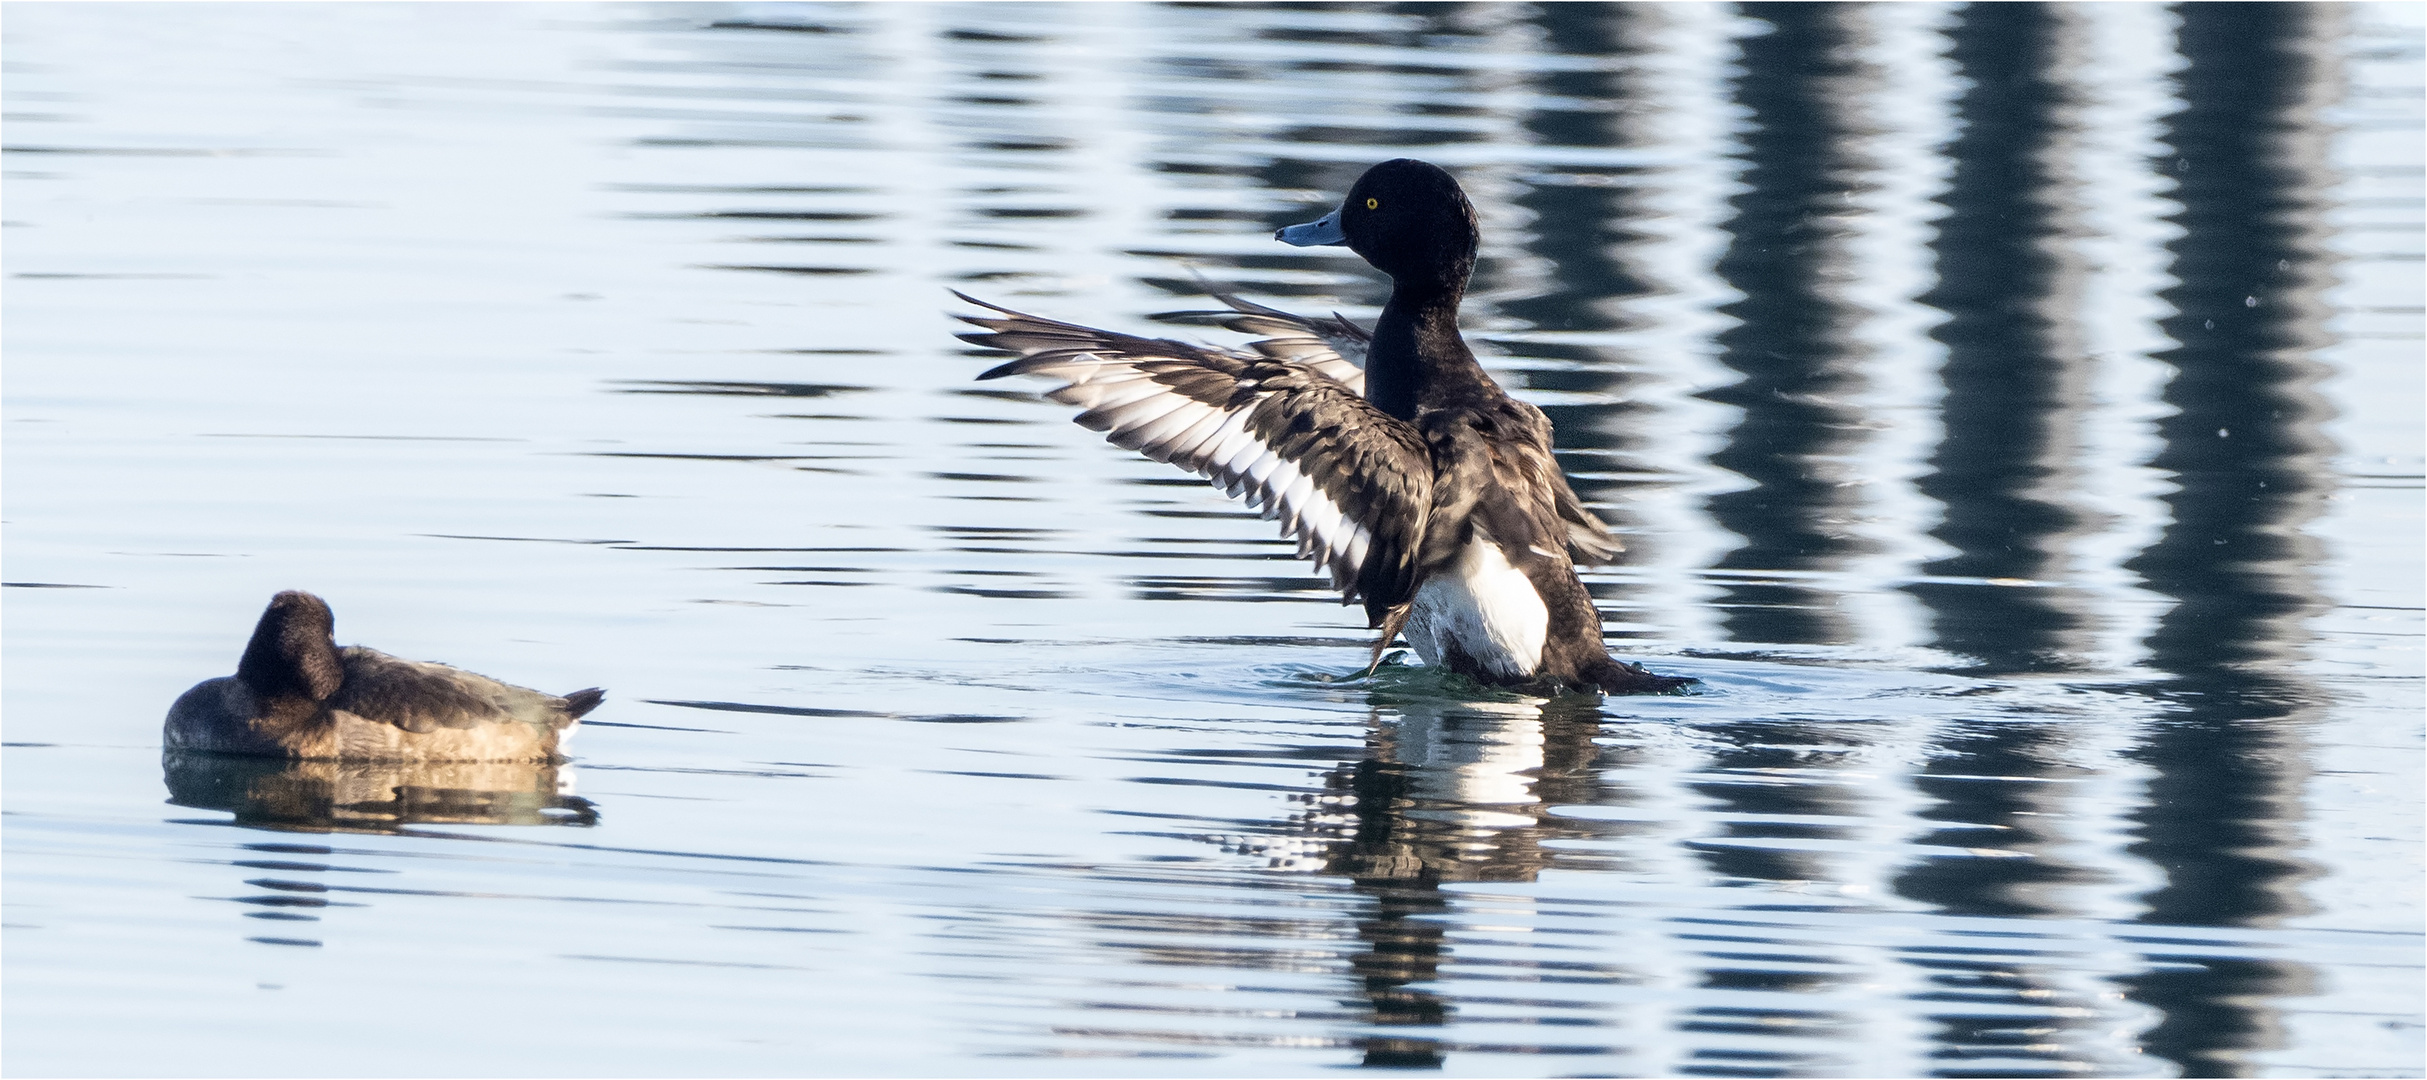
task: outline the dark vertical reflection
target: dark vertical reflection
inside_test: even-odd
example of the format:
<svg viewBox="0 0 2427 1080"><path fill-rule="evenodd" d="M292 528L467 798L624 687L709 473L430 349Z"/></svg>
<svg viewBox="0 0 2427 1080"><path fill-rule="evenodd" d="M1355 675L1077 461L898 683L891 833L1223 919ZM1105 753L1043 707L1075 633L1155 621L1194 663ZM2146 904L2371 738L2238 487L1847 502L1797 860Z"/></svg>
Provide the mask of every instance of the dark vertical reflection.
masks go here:
<svg viewBox="0 0 2427 1080"><path fill-rule="evenodd" d="M1647 239L1638 224L1651 212L1640 205L1637 166L1576 166L1538 172L1513 200L1536 217L1524 249L1548 269L1525 295L1492 298L1495 311L1537 328L1566 331L1623 330L1614 300L1651 294L1660 288L1617 257L1626 246ZM1518 359L1528 388L1599 395L1610 404L1542 406L1552 421L1560 457L1580 496L1612 523L1626 528L1624 490L1642 483L1642 469L1628 467L1643 451L1637 418L1652 406L1633 399L1639 363L1613 361L1602 347L1567 343L1502 341L1493 348ZM1618 121L1639 97L1625 64L1600 64L1587 68L1550 67L1534 74L1530 108L1519 117L1528 142L1536 146L1626 147L1639 145L1639 138ZM1641 55L1657 12L1635 4L1553 4L1536 7L1532 18L1546 52L1603 58ZM1647 558L1654 538L1630 536L1628 560ZM1595 592L1607 599L1613 585L1605 580Z"/></svg>
<svg viewBox="0 0 2427 1080"><path fill-rule="evenodd" d="M1323 18L1327 8L1278 5L1266 11L1255 39L1292 46L1321 46L1323 51L1274 62L1257 75L1307 90L1312 102L1332 97L1340 86L1388 82L1401 105L1382 113L1310 108L1275 124L1266 136L1273 155L1249 170L1261 185L1274 189L1320 192L1335 201L1368 165L1396 156L1431 157L1436 149L1486 141L1492 136L1470 120L1492 114L1484 100L1498 85L1494 72L1467 65L1463 60L1508 14L1501 5L1421 2L1347 9L1359 14L1388 16L1387 26L1343 26ZM1307 254L1275 245L1263 252L1220 259L1243 269L1302 271L1308 264ZM1349 272L1365 283L1356 290L1361 300L1378 307L1388 296L1388 282L1360 263ZM1327 293L1329 288L1288 281L1249 282L1253 289L1283 296ZM1441 56L1437 62L1395 62L1376 50L1421 50ZM1310 205L1261 222L1264 231L1307 219ZM1176 276L1152 282L1195 296L1196 285ZM1490 291L1492 268L1488 261L1479 267L1473 293ZM1367 152L1343 158L1341 147L1364 147ZM1292 14L1312 14L1317 17L1297 22ZM1299 144L1313 149L1311 156L1296 152Z"/></svg>
<svg viewBox="0 0 2427 1080"><path fill-rule="evenodd" d="M2164 869L2167 884L2146 896L2148 922L2183 925L2262 926L2304 910L2297 888L2311 871L2293 855L2305 769L2304 726L2327 704L2323 692L2298 671L2307 617L2323 606L2308 568L2320 554L2302 530L2331 494L2325 407L2312 388L2323 372L2309 354L2324 341L2322 292L2333 274L2320 217L2330 182L2321 109L2333 96L2337 75L2328 58L2338 9L2294 4L2192 4L2181 6L2182 110L2167 120L2168 169L2177 178L2183 236L2170 246L2177 285L2163 295L2179 312L2163 326L2178 346L2161 356L2177 369L2162 397L2178 412L2159 424L2163 447L2155 463L2173 474L2172 521L2159 540L2128 565L2177 602L2148 640L2154 666L2176 677L2155 690L2184 710L2180 718L2154 730L2138 753L2154 770L2133 851ZM2162 1010L2166 1018L2145 1036L2149 1050L2179 1063L2189 1076L2248 1074L2247 1051L2281 1045L2272 999L2306 992L2312 977L2305 965L2256 960L2187 960L2187 967L2126 979L2134 996Z"/></svg>
<svg viewBox="0 0 2427 1080"><path fill-rule="evenodd" d="M1733 97L1750 115L1743 132L1746 191L1730 201L1737 213L1723 226L1731 240L1716 269L1744 298L1721 308L1738 323L1720 334L1721 361L1744 377L1704 397L1741 408L1744 415L1712 462L1747 478L1752 487L1711 499L1714 518L1745 541L1718 561L1715 569L1756 572L1723 586L1724 626L1736 640L1767 643L1842 643L1853 636L1831 592L1768 580L1759 571L1835 569L1863 546L1839 526L1853 512L1848 489L1829 473L1827 459L1846 454L1858 436L1858 412L1837 400L1860 387L1847 327L1859 314L1832 286L1846 275L1830 215L1843 211L1864 164L1849 144L1862 134L1849 108L1864 70L1853 58L1855 10L1835 5L1752 4L1745 11L1775 26L1774 32L1745 39Z"/></svg>
<svg viewBox="0 0 2427 1080"><path fill-rule="evenodd" d="M1860 510L1835 463L1857 451L1864 417L1849 402L1864 389L1853 328L1866 313L1845 295L1853 274L1838 217L1849 212L1874 165L1859 148L1870 129L1858 110L1879 76L1862 62L1861 10L1839 5L1752 4L1743 9L1776 29L1743 40L1731 95L1749 116L1741 130L1744 192L1729 200L1735 214L1722 225L1730 240L1715 269L1744 298L1721 307L1737 323L1718 335L1721 362L1743 375L1737 383L1702 395L1744 411L1711 462L1746 477L1752 486L1711 499L1712 516L1744 541L1717 561L1726 629L1739 642L1834 645L1856 637L1833 591L1789 583L1770 572L1836 570L1867 547L1845 527ZM1726 826L1707 841L1690 845L1697 859L1721 879L1769 884L1833 879L1826 857L1793 842L1834 836L1834 827L1813 822L1853 816L1849 788L1833 783L1776 784L1776 773L1828 766L1830 734L1769 724L1738 724L1710 732L1731 744L1718 749L1693 788ZM1742 969L1705 972L1706 988L1820 991L1840 980L1831 973ZM1742 1023L1726 1008L1704 1008L1689 1027ZM1791 1022L1783 1010L1761 1021Z"/></svg>
<svg viewBox="0 0 2427 1080"><path fill-rule="evenodd" d="M1438 994L1411 987L1434 979L1444 955L1444 921L1421 916L1441 914L1449 906L1440 891L1440 859L1429 862L1406 836L1408 822L1398 814L1411 800L1406 766L1377 756L1333 775L1334 786L1350 798L1356 824L1350 838L1334 846L1325 869L1348 877L1375 901L1372 912L1357 922L1356 933L1365 950L1351 960L1358 991L1374 1025L1439 1027L1447 1022L1452 1008ZM1446 1059L1439 1039L1386 1034L1364 1044L1362 1064L1367 1066L1440 1067Z"/></svg>
<svg viewBox="0 0 2427 1080"><path fill-rule="evenodd" d="M2074 183L2066 168L2071 100L2053 74L2059 62L2061 25L2056 11L2034 3L1967 6L1952 33L1952 56L1969 85L1956 106L1961 133L1947 149L1954 166L1932 249L1938 281L1920 300L1949 316L1931 335L1946 345L1941 441L1918 488L1945 508L1943 521L1930 532L1957 552L1925 567L1932 577L1970 580L1922 582L1908 587L1932 612L1937 645L1977 660L1984 674L2062 669L2079 650L2088 618L2070 589L2000 587L1995 578L2057 583L2066 576L2064 544L2084 516L2063 503L2085 400L2086 364L2074 331L2082 282L2068 245Z"/></svg>
<svg viewBox="0 0 2427 1080"><path fill-rule="evenodd" d="M2035 3L1967 6L1950 31L1950 55L1968 85L1955 104L1960 133L1946 149L1953 166L1934 252L1938 282L1921 300L1949 314L1933 335L1945 344L1943 439L1918 487L1946 508L1935 535L1958 552L1929 566L1931 575L1975 580L1919 583L1908 588L1932 611L1938 645L1974 657L1992 674L2057 667L2086 620L2055 588L2002 588L1986 578L2061 578L2064 540L2080 518L2050 494L2074 457L2069 437L2083 407L2084 357L2068 332L2079 301L2078 268L2066 257L2071 178L2065 170L2071 102L2061 79L2066 40L2058 12ZM1993 849L1998 857L1933 859L1914 863L1894 880L1895 891L1959 915L2044 918L2061 914L2049 887L2094 876L2063 860L2065 770L2051 746L2062 726L1997 723L1945 738L1914 781L1936 803L1920 816L1945 825L1922 842L1959 850ZM2040 1008L2053 992L2043 972L2009 965L1990 972L1959 964L1930 976L1938 992L1971 991L1986 976L2029 1011L2008 1017L1984 1016L1942 1028L1943 1057L2028 1058L2062 1052L2058 1041L2006 1037L2045 1021Z"/></svg>

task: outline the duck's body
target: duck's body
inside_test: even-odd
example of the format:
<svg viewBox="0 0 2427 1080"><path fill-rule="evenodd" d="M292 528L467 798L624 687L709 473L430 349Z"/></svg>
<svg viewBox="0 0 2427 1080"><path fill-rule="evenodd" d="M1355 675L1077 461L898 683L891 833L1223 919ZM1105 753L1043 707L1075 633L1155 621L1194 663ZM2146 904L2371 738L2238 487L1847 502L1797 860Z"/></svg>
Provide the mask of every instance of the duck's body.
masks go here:
<svg viewBox="0 0 2427 1080"><path fill-rule="evenodd" d="M333 616L325 602L309 593L288 590L275 596L260 620L234 676L209 679L190 689L173 704L163 730L167 749L309 759L463 761L557 761L578 720L601 702L604 692L594 688L559 697L502 682L445 665L405 660L362 646L337 647L332 639Z"/></svg>
<svg viewBox="0 0 2427 1080"><path fill-rule="evenodd" d="M1077 419L1117 444L1200 473L1282 521L1305 555L1327 566L1347 600L1362 600L1384 647L1401 631L1423 660L1492 684L1636 692L1672 689L1692 680L1655 675L1611 658L1601 640L1599 615L1574 569L1574 561L1602 562L1621 548L1606 526L1580 504L1551 454L1551 427L1541 411L1507 396L1482 369L1456 329L1456 316L1478 241L1471 207L1447 172L1404 158L1369 169L1334 215L1278 234L1293 245L1345 243L1394 279L1394 292L1370 335L1343 321L1316 323L1223 296L1233 312L1182 315L1273 335L1249 354L1129 336L1039 318L974 300L1007 317L963 317L992 332L963 337L1023 354L979 377L1044 373L1067 381L1050 396L1085 410ZM1362 373L1346 358L1363 353Z"/></svg>

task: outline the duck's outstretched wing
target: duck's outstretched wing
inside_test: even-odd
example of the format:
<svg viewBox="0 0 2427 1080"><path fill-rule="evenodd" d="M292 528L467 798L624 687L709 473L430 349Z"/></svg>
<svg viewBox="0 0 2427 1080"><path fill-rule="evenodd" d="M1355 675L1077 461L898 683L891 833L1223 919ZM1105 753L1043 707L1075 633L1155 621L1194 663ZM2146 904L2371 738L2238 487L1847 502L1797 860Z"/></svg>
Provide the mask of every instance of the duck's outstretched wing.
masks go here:
<svg viewBox="0 0 2427 1080"><path fill-rule="evenodd" d="M1076 421L1124 447L1198 473L1282 524L1284 534L1298 539L1300 555L1325 567L1346 601L1362 599L1374 625L1413 592L1416 554L1432 501L1430 456L1414 427L1383 412L1338 379L1306 363L1120 334L1037 317L954 293L1001 316L959 316L989 332L960 334L965 341L1022 355L977 376L982 380L1017 374L1045 375L1064 381L1046 396L1081 409Z"/></svg>
<svg viewBox="0 0 2427 1080"><path fill-rule="evenodd" d="M1271 359L1297 362L1332 377L1362 396L1364 392L1364 364L1371 341L1370 332L1335 313L1329 322L1314 320L1261 305L1227 293L1208 289L1208 295L1228 306L1226 311L1178 311L1152 316L1159 321L1220 326L1243 334L1266 335L1248 343L1261 355Z"/></svg>
<svg viewBox="0 0 2427 1080"><path fill-rule="evenodd" d="M1334 378L1362 395L1365 377L1363 369L1371 341L1370 332L1335 312L1329 321L1310 319L1208 288L1207 294L1230 308L1224 311L1198 310L1157 314L1156 320L1187 324L1218 325L1240 333L1265 335L1248 343L1262 356L1304 364ZM1605 565L1625 548L1608 526L1584 506L1563 474L1554 473L1557 512L1568 527L1568 544L1572 560L1579 565ZM1532 411L1545 446L1549 445L1549 421L1536 410Z"/></svg>

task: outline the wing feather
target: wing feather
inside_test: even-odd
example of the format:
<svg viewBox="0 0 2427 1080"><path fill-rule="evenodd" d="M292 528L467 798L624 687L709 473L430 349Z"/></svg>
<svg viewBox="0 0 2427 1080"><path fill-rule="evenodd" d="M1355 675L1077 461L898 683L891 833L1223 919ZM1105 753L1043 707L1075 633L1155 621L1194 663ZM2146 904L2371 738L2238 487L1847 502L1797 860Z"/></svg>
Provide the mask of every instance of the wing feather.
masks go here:
<svg viewBox="0 0 2427 1080"><path fill-rule="evenodd" d="M955 294L996 314L959 316L984 330L960 335L975 344L1023 354L978 376L981 380L1028 373L1062 380L1046 396L1081 410L1076 420L1125 448L1197 473L1280 524L1284 535L1298 540L1299 555L1322 565L1348 602L1362 599L1375 625L1413 592L1416 552L1432 503L1432 462L1424 441L1410 424L1390 416L1361 396L1362 373L1334 350L1313 361L1291 358L1280 345L1248 355L1174 341L1134 337L1034 316ZM1266 325L1292 317L1224 296L1238 317ZM1356 376L1354 385L1334 373L1341 368Z"/></svg>
<svg viewBox="0 0 2427 1080"><path fill-rule="evenodd" d="M1542 466L1540 480L1553 491L1555 512L1566 527L1565 541L1572 560L1579 565L1600 565L1610 563L1625 546L1608 526L1584 505L1553 458ZM1552 446L1552 427L1548 418L1536 406L1511 398L1510 402L1527 422L1540 446Z"/></svg>
<svg viewBox="0 0 2427 1080"><path fill-rule="evenodd" d="M1248 344L1264 358L1298 363L1338 380L1362 396L1364 392L1364 364L1371 341L1371 333L1335 313L1330 321L1311 320L1246 300L1232 294L1208 289L1208 295L1226 305L1229 310L1168 312L1153 316L1159 321L1189 324L1217 325L1244 334L1265 335Z"/></svg>
<svg viewBox="0 0 2427 1080"><path fill-rule="evenodd" d="M1242 333L1265 335L1249 343L1255 356L1219 351L1163 339L1145 339L1027 315L958 296L1013 317L979 323L996 329L985 344L1023 354L1021 359L980 376L985 379L1011 373L1007 367L1043 360L1063 361L1064 370L1044 371L1041 366L1022 370L1059 376L1073 383L1047 396L1098 411L1174 390L1201 401L1212 401L1236 385L1239 372L1260 359L1289 363L1331 378L1361 396L1364 390L1363 364L1370 348L1371 333L1335 313L1329 321L1308 319L1209 288L1208 293L1228 310L1170 312L1154 317L1173 323L1217 325ZM1572 560L1583 566L1609 563L1625 547L1607 524L1585 506L1562 471L1553 468L1547 475ZM1549 421L1536 408L1519 403L1548 446ZM1072 392L1076 386L1131 387L1127 392L1093 397ZM1130 365L1096 362L1098 352L1143 359ZM1228 456L1218 449L1209 455L1219 461ZM1226 483L1225 490L1235 497L1241 492ZM1149 452L1156 460L1175 460ZM1083 419L1092 429L1108 430Z"/></svg>
<svg viewBox="0 0 2427 1080"><path fill-rule="evenodd" d="M1370 347L1371 333L1335 313L1329 321L1305 318L1209 288L1207 294L1225 305L1229 310L1182 311L1155 315L1159 321L1220 326L1240 333L1264 335L1248 344L1265 358L1296 362L1333 377L1363 395L1365 382L1364 366ZM1600 565L1611 561L1625 548L1612 530L1583 504L1562 472L1553 468L1545 479L1556 495L1555 510L1566 526L1566 542L1572 559L1580 565ZM1549 420L1530 405L1523 405L1546 446L1551 444Z"/></svg>

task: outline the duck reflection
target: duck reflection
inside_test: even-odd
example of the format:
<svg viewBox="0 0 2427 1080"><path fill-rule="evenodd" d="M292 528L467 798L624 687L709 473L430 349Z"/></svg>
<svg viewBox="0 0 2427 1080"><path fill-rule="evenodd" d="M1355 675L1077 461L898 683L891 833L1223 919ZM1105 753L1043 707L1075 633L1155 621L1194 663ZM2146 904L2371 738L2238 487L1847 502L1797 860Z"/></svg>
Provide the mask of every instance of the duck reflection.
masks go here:
<svg viewBox="0 0 2427 1080"><path fill-rule="evenodd" d="M163 776L172 805L234 813L234 825L300 832L391 832L418 824L595 825L600 817L594 803L572 794L573 770L568 766L526 762L377 762L276 759L169 750L163 754Z"/></svg>
<svg viewBox="0 0 2427 1080"><path fill-rule="evenodd" d="M414 824L595 825L600 817L592 802L571 794L573 775L568 766L528 762L378 762L282 759L172 750L163 753L163 777L172 805L232 813L234 826L299 833L397 833ZM284 932L249 935L245 940L280 947L318 947L324 943L310 929L328 909L364 906L326 894L342 891L320 879L326 874L395 872L334 861L337 849L312 843L254 842L240 845L246 855L227 864L241 871L272 871L272 875L243 879L256 893L224 898L244 907L244 917L282 928Z"/></svg>
<svg viewBox="0 0 2427 1080"><path fill-rule="evenodd" d="M1588 698L1488 702L1396 701L1397 719L1385 720L1377 709L1364 759L1333 769L1325 778L1325 794L1300 826L1331 838L1322 854L1323 872L1346 877L1375 904L1355 925L1364 949L1351 957L1351 969L1373 1027L1436 1027L1448 1023L1455 1009L1442 996L1419 987L1436 980L1445 957L1452 897L1441 890L1446 882L1533 882L1552 858L1547 840L1583 834L1547 813L1555 804L1608 801L1592 766L1600 712ZM1439 1067L1452 1046L1432 1038L1387 1034L1359 1039L1366 1067Z"/></svg>

